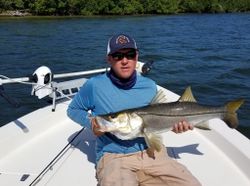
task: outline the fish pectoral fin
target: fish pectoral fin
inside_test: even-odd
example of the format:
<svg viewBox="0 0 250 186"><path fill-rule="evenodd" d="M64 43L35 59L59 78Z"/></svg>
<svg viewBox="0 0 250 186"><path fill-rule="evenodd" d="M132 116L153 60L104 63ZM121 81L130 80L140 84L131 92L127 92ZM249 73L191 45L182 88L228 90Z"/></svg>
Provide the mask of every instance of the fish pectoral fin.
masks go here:
<svg viewBox="0 0 250 186"><path fill-rule="evenodd" d="M161 149L162 145L162 140L161 136L153 133L144 133L145 140L147 145L150 149L156 150L158 153Z"/></svg>
<svg viewBox="0 0 250 186"><path fill-rule="evenodd" d="M210 126L209 125L209 121L208 120L206 121L202 121L196 124L195 123L195 127L200 129L207 130L211 130Z"/></svg>

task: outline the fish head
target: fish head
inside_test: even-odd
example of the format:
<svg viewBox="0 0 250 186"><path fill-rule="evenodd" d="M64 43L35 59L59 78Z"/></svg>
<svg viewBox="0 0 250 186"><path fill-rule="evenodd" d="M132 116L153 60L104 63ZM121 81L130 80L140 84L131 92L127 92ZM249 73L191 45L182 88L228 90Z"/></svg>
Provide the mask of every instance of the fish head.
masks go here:
<svg viewBox="0 0 250 186"><path fill-rule="evenodd" d="M96 116L96 119L100 127L100 131L105 132L123 131L125 131L124 132L129 130L128 119L128 114L124 113L115 113L113 114L104 115L100 116Z"/></svg>
<svg viewBox="0 0 250 186"><path fill-rule="evenodd" d="M126 113L115 113L113 114L114 113L110 114L98 116L96 118L99 124L105 124L107 126L111 126L122 127L127 125L127 121L128 117Z"/></svg>
<svg viewBox="0 0 250 186"><path fill-rule="evenodd" d="M100 130L104 132L114 132L115 134L126 135L130 133L139 133L141 127L143 122L141 117L134 113L120 112L122 113L108 114L110 115L98 116L96 117L97 121L100 126Z"/></svg>

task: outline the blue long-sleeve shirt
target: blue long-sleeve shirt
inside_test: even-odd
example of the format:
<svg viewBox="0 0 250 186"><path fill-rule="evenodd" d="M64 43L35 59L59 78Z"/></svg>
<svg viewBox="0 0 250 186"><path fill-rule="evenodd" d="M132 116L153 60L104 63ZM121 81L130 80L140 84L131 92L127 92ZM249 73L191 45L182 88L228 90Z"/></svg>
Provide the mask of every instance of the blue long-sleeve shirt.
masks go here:
<svg viewBox="0 0 250 186"><path fill-rule="evenodd" d="M102 74L91 78L83 85L70 104L67 111L68 116L74 121L87 128L91 129L91 122L88 116L88 111L90 110L93 116L117 112L126 109L135 108L145 106L149 104L155 95L157 90L155 82L148 78L138 75L137 74L137 79L135 84L132 88L127 90L121 89L115 86L106 74ZM105 152L114 153L124 153L124 154L136 152L143 150L147 148L145 141L142 137L131 140L121 140L117 138L113 135L109 133L105 133L105 134L97 138L96 143L96 155L97 161L102 157Z"/></svg>

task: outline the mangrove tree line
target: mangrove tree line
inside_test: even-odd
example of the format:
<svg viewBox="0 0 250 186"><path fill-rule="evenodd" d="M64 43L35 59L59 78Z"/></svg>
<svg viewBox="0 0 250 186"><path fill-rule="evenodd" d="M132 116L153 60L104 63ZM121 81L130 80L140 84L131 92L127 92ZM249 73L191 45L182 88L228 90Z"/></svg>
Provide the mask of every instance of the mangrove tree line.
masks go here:
<svg viewBox="0 0 250 186"><path fill-rule="evenodd" d="M189 13L207 13L230 12L245 12L250 10L250 0L0 0L0 12L11 10L13 11L18 10L28 12L34 15L125 15L148 14L166 14Z"/></svg>

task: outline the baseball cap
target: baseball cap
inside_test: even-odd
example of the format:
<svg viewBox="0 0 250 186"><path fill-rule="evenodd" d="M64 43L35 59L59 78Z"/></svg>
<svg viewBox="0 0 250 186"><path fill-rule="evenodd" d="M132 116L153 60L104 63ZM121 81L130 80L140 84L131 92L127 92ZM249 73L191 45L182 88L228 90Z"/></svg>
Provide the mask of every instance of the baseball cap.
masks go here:
<svg viewBox="0 0 250 186"><path fill-rule="evenodd" d="M113 36L109 39L107 49L107 55L113 54L114 53L121 49L124 49L129 48L136 49L137 51L137 46L135 40L131 37L129 35L123 34L118 34Z"/></svg>

